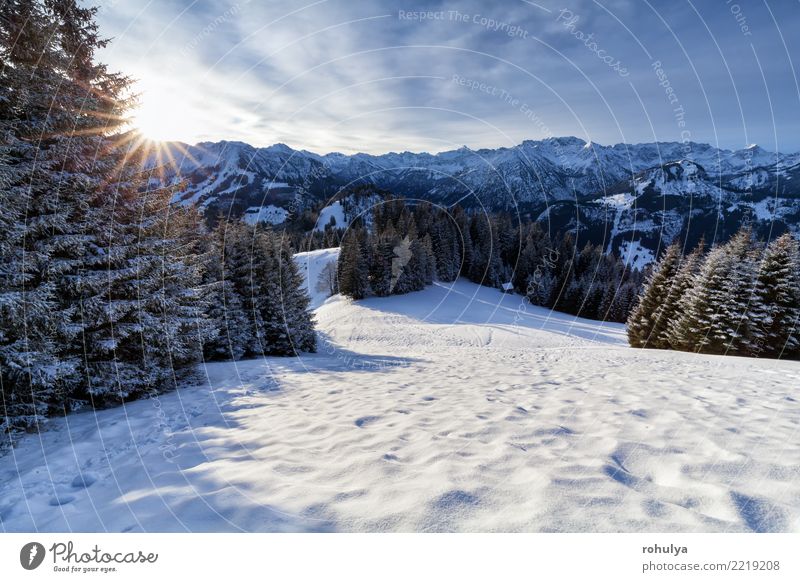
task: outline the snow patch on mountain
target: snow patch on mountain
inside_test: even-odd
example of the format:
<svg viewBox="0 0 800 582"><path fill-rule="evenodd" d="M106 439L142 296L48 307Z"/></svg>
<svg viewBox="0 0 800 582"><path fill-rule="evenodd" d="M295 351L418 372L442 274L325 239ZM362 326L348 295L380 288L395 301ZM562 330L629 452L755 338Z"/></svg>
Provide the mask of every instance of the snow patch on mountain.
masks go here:
<svg viewBox="0 0 800 582"><path fill-rule="evenodd" d="M328 226L333 219L335 227L340 228L346 227L348 223L346 220L345 215L344 208L341 201L337 200L320 211L319 217L315 226L315 230L320 231L324 231L326 226Z"/></svg>
<svg viewBox="0 0 800 582"><path fill-rule="evenodd" d="M630 266L631 268L642 269L655 261L655 257L653 251L642 246L638 240L631 241L625 240L619 245L619 255L625 264Z"/></svg>
<svg viewBox="0 0 800 582"><path fill-rule="evenodd" d="M289 214L287 210L273 205L258 207L251 207L246 210L243 216L244 221L249 224L266 223L276 225L281 224L285 221Z"/></svg>

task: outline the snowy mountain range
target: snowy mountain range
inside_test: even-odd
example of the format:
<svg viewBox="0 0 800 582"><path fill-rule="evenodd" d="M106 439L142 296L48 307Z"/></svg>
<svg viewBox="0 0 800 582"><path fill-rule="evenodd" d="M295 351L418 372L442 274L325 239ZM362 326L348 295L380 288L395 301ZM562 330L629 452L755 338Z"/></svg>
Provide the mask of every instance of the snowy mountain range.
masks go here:
<svg viewBox="0 0 800 582"><path fill-rule="evenodd" d="M553 230L576 229L596 243L605 242L609 249L643 264L681 232L688 232L691 243L703 233L709 241L724 240L744 221L752 221L758 234L772 237L788 229L797 232L800 227L800 154L771 153L755 145L734 151L716 148L707 144L667 142L605 146L571 137L522 142L517 147L473 150L465 147L436 154L403 152L379 155L330 153L321 155L279 144L263 148L227 141L193 145L169 144L170 154L189 188L178 196L177 202L198 204L203 210L277 223L289 220L300 210L322 208L336 193L365 184L405 197L425 199L446 206L458 202L466 208L513 211L548 222Z"/></svg>

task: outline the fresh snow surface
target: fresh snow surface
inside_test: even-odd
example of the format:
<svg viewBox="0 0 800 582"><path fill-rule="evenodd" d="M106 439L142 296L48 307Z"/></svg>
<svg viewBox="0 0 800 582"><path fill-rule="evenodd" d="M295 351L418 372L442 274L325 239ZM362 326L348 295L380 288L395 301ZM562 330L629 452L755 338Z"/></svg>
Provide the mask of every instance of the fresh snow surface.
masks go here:
<svg viewBox="0 0 800 582"><path fill-rule="evenodd" d="M265 223L269 223L274 225L281 224L286 220L288 213L286 209L272 205L257 207L251 207L246 210L243 216L245 222L249 224Z"/></svg>
<svg viewBox="0 0 800 582"><path fill-rule="evenodd" d="M201 384L101 412L83 412L52 421L42 434L26 436L0 460L0 523L4 531L497 531L800 531L800 363L628 348L623 326L588 321L521 304L520 297L461 281L412 294L354 302L335 295L316 310L321 339L318 354L203 365Z"/></svg>
<svg viewBox="0 0 800 582"><path fill-rule="evenodd" d="M340 248L330 248L294 254L295 261L304 278L304 286L311 299L311 308L318 308L330 295L327 277L328 273L324 272L326 266L330 264L332 269L336 268Z"/></svg>
<svg viewBox="0 0 800 582"><path fill-rule="evenodd" d="M643 270L648 264L655 262L654 253L649 249L643 247L639 241L624 240L620 245L619 250L621 258L626 265L632 268Z"/></svg>
<svg viewBox="0 0 800 582"><path fill-rule="evenodd" d="M324 231L325 227L329 224L332 217L335 218L337 228L345 227L347 223L345 218L344 209L341 201L337 201L332 204L322 209L319 216L315 229L319 231Z"/></svg>

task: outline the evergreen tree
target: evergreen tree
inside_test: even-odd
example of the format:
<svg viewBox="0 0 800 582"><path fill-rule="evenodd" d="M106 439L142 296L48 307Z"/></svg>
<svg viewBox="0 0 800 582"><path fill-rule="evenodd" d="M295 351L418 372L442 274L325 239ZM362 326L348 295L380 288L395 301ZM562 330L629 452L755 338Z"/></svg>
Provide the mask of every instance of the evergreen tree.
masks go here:
<svg viewBox="0 0 800 582"><path fill-rule="evenodd" d="M456 232L453 225L446 214L438 213L431 227L431 244L434 256L436 275L439 280L446 282L454 281L458 275L461 261L461 245L457 239Z"/></svg>
<svg viewBox="0 0 800 582"><path fill-rule="evenodd" d="M681 260L681 253L679 243L672 243L665 251L664 255L653 270L646 283L639 301L629 317L627 324L628 339L631 346L643 348L648 347L662 347L658 339L670 323L669 314L663 309L664 305L677 276Z"/></svg>
<svg viewBox="0 0 800 582"><path fill-rule="evenodd" d="M788 233L776 239L768 245L759 269L750 313L759 337L755 351L756 355L774 358L800 358L800 252L797 241Z"/></svg>
<svg viewBox="0 0 800 582"><path fill-rule="evenodd" d="M750 231L744 227L727 244L716 247L709 252L690 289L678 303L678 312L682 315L670 324L669 333L670 345L678 349L721 354L730 353L744 355L751 353L754 341L751 324L746 317L755 277L755 264Z"/></svg>
<svg viewBox="0 0 800 582"><path fill-rule="evenodd" d="M668 288L668 293L659 307L658 324L649 342L650 347L668 349L672 347L670 326L682 316L680 309L680 302L693 285L697 274L702 264L705 250L705 243L702 237L696 247L687 255L681 259L678 270Z"/></svg>
<svg viewBox="0 0 800 582"><path fill-rule="evenodd" d="M295 356L300 352L316 352L316 337L313 317L309 310L310 299L304 288L303 279L286 242L274 235L266 240L271 245L269 250L272 254L275 272L269 280L267 288L271 295L264 306L265 336L270 348L270 355Z"/></svg>
<svg viewBox="0 0 800 582"><path fill-rule="evenodd" d="M207 240L208 246L204 255L205 261L205 270L203 282L203 295L205 303L205 312L214 332L204 343L204 356L212 360L239 360L249 353L255 341L254 331L244 310L244 302L232 279L231 258L233 243L241 238L238 221L230 223L220 221Z"/></svg>
<svg viewBox="0 0 800 582"><path fill-rule="evenodd" d="M369 294L369 261L366 255L366 234L360 228L352 228L345 236L342 242L338 264L338 277L340 293L355 299L363 299Z"/></svg>
<svg viewBox="0 0 800 582"><path fill-rule="evenodd" d="M640 285L631 281L625 281L614 294L613 298L607 312L606 319L610 321L622 323L626 322L636 304L639 291Z"/></svg>
<svg viewBox="0 0 800 582"><path fill-rule="evenodd" d="M225 265L227 276L233 284L233 289L240 299L247 326L247 333L238 333L237 342L247 340L252 342L244 348L244 356L282 355L294 355L304 351L315 351L316 345L312 316L309 310L309 298L304 288L303 278L292 257L287 244L272 233L259 227L250 227L241 222L231 222L228 226L225 245L226 251Z"/></svg>
<svg viewBox="0 0 800 582"><path fill-rule="evenodd" d="M80 274L79 319L82 328L81 343L84 353L82 364L83 385L80 392L96 404L111 404L155 390L161 391L174 386L182 368L200 359L202 343L209 333L203 318L200 289L201 272L194 246L198 239L200 226L197 215L171 205L172 189L139 190L146 177L126 175L123 170L119 176L128 180L117 183L113 198L95 200L90 219L91 240L87 247L84 271ZM115 150L105 155L106 160L114 159Z"/></svg>
<svg viewBox="0 0 800 582"><path fill-rule="evenodd" d="M435 259L432 240L430 234L425 234L420 243L420 255L421 261L420 268L423 285L431 285L436 277L436 270Z"/></svg>
<svg viewBox="0 0 800 582"><path fill-rule="evenodd" d="M373 243L369 266L369 286L372 292L377 296L381 297L390 295L393 291L392 286L392 261L394 257L394 250L397 238L393 234L379 237L377 242Z"/></svg>
<svg viewBox="0 0 800 582"><path fill-rule="evenodd" d="M108 135L121 125L126 102L119 98L128 81L93 63L93 52L106 44L98 38L92 9L79 8L73 0L32 1L12 0L0 4L0 86L4 87L0 105L0 171L2 175L0 253L0 375L4 408L4 427L35 425L45 414L69 409L72 392L79 382L78 359L70 348L80 331L74 320L77 311L73 300L86 242L87 200L105 177L94 167L93 159Z"/></svg>
<svg viewBox="0 0 800 582"><path fill-rule="evenodd" d="M462 276L469 277L473 269L473 264L475 260L475 255L472 237L470 233L470 220L466 213L460 206L456 206L453 210L453 218L455 223L457 234L456 238L461 247L461 253L460 270L458 275Z"/></svg>
<svg viewBox="0 0 800 582"><path fill-rule="evenodd" d="M727 296L720 306L721 323L726 329L725 352L737 355L754 355L758 341L758 327L754 326L750 316L754 298L754 290L758 268L758 258L762 250L754 244L752 230L746 224L731 239L725 247L729 262L725 286Z"/></svg>
<svg viewBox="0 0 800 582"><path fill-rule="evenodd" d="M500 263L500 252L496 231L492 226L490 216L473 216L470 225L470 237L472 250L471 262L469 266L468 277L473 282L492 287L500 287L501 283L502 271Z"/></svg>

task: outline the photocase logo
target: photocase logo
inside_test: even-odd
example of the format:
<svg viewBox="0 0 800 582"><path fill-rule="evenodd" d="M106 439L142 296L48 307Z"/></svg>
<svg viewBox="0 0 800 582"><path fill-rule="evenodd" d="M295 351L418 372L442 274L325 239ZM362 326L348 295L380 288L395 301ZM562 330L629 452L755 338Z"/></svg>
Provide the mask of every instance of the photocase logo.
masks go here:
<svg viewBox="0 0 800 582"><path fill-rule="evenodd" d="M393 252L394 257L392 261L392 276L390 286L390 292L393 291L406 266L410 261L413 255L411 248L411 241L408 234L401 242L394 247Z"/></svg>
<svg viewBox="0 0 800 582"><path fill-rule="evenodd" d="M33 570L41 565L45 557L45 549L43 545L37 542L30 542L23 546L20 552L20 562L23 568L27 570Z"/></svg>

